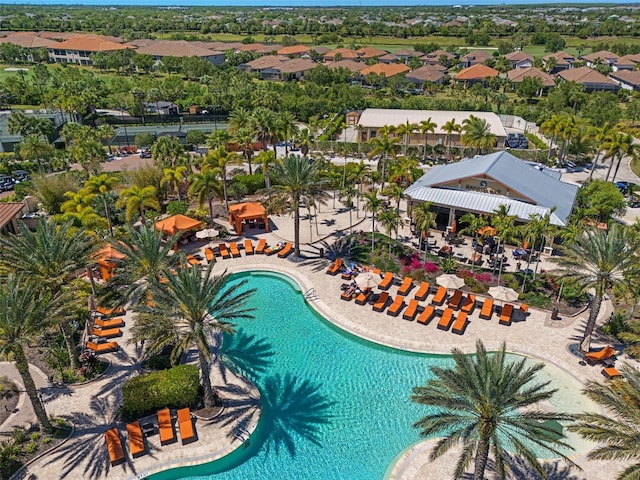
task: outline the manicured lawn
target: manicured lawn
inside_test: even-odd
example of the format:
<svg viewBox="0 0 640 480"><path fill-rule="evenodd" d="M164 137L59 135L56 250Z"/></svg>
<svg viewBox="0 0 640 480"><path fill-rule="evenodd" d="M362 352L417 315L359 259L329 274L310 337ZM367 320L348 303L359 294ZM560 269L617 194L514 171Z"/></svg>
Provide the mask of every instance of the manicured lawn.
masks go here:
<svg viewBox="0 0 640 480"><path fill-rule="evenodd" d="M633 172L636 176L640 177L640 159L633 159L631 162L631 168Z"/></svg>

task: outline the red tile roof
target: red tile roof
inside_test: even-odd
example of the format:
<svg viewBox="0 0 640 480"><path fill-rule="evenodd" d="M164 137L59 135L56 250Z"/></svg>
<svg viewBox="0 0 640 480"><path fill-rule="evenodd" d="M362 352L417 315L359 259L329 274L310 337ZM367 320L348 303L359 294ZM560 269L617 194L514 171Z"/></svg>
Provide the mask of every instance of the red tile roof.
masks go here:
<svg viewBox="0 0 640 480"><path fill-rule="evenodd" d="M454 80L459 81L478 80L486 78L495 77L499 75L498 71L481 63L479 63L464 69L459 72L454 76Z"/></svg>
<svg viewBox="0 0 640 480"><path fill-rule="evenodd" d="M366 68L361 71L361 75L367 75L373 73L379 75L383 75L388 78L392 76L406 72L410 70L410 68L404 64L394 64L379 63L372 66Z"/></svg>
<svg viewBox="0 0 640 480"><path fill-rule="evenodd" d="M514 83L518 83L522 82L524 78L533 77L540 78L544 87L551 87L555 86L555 82L552 76L546 73L535 67L530 67L528 68L518 68L511 70L507 72L507 77L510 81Z"/></svg>
<svg viewBox="0 0 640 480"><path fill-rule="evenodd" d="M340 60L335 62L328 63L327 67L331 69L344 68L348 70L353 73L359 72L369 66L365 63L347 59L344 60Z"/></svg>
<svg viewBox="0 0 640 480"><path fill-rule="evenodd" d="M82 35L78 35L65 40L54 47L59 50L83 51L94 52L113 51L126 49L130 47L103 39L98 37Z"/></svg>
<svg viewBox="0 0 640 480"><path fill-rule="evenodd" d="M608 77L586 66L565 70L558 73L557 75L567 81L573 81L582 84L606 84L610 85L612 84L617 85L615 81Z"/></svg>
<svg viewBox="0 0 640 480"><path fill-rule="evenodd" d="M328 60L326 59L333 60L337 54L341 55L342 59L357 59L358 57L357 53L354 50L346 48L340 48L332 50L324 55L324 60Z"/></svg>
<svg viewBox="0 0 640 480"><path fill-rule="evenodd" d="M287 46L280 49L277 52L278 55L299 55L308 52L311 48L305 45L294 45L292 46Z"/></svg>

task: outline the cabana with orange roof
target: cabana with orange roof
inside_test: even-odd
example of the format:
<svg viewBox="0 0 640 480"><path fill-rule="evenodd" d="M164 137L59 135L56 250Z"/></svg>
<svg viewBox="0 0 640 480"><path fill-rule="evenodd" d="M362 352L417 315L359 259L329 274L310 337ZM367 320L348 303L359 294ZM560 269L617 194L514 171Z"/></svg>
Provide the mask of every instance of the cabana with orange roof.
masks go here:
<svg viewBox="0 0 640 480"><path fill-rule="evenodd" d="M117 265L114 261L115 260L123 259L125 256L110 244L105 244L95 255L96 263L99 269L100 277L103 281L107 281L113 277L114 271Z"/></svg>
<svg viewBox="0 0 640 480"><path fill-rule="evenodd" d="M202 226L202 222L181 214L177 214L158 221L155 225L157 230L161 231L167 235L173 235L180 232L184 233L194 231L198 229ZM175 250L177 248L177 244L174 247Z"/></svg>
<svg viewBox="0 0 640 480"><path fill-rule="evenodd" d="M265 209L261 203L257 202L249 202L229 206L229 222L235 229L236 234L241 234L243 230L243 221L260 220L264 221L265 230L269 232L268 216Z"/></svg>

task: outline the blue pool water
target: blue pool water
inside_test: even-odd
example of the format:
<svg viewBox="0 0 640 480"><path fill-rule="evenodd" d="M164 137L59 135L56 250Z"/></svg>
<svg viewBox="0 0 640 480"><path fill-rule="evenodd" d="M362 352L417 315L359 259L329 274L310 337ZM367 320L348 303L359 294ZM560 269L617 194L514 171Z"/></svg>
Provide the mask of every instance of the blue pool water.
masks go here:
<svg viewBox="0 0 640 480"><path fill-rule="evenodd" d="M286 279L271 275L244 274L233 279L248 278L250 287L258 289L249 304L256 308L255 320L242 320L235 335L225 339L226 362L232 362L253 376L262 394L263 410L259 425L247 449L240 448L226 458L200 466L170 470L151 476L153 480L185 479L244 480L263 480L290 479L328 480L333 479L368 480L383 479L388 466L400 452L421 438L411 424L427 412L426 407L409 402L412 387L425 384L430 375L429 366L454 364L450 357L413 354L378 346L344 333L316 315L306 304L301 293ZM403 319L389 317L389 330ZM363 307L362 315L370 315L370 307Z"/></svg>

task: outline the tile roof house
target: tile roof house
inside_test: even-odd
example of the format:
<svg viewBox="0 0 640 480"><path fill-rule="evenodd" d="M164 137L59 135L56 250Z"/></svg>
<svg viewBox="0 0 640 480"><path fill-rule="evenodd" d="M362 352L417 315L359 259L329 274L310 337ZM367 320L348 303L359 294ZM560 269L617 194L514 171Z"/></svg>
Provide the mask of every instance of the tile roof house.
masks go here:
<svg viewBox="0 0 640 480"><path fill-rule="evenodd" d="M304 78L305 74L319 65L309 59L301 59L295 58L284 62L278 67L280 71L280 79L285 80L298 80Z"/></svg>
<svg viewBox="0 0 640 480"><path fill-rule="evenodd" d="M305 45L293 45L291 46L287 46L277 50L276 54L279 55L294 57L299 57L304 54L310 52L311 48Z"/></svg>
<svg viewBox="0 0 640 480"><path fill-rule="evenodd" d="M631 90L640 91L640 70L629 71L631 70L619 70L613 72L609 74L609 77L618 83L623 89L627 90Z"/></svg>
<svg viewBox="0 0 640 480"><path fill-rule="evenodd" d="M434 65L425 65L406 74L407 80L414 84L418 89L422 89L425 83L439 84L443 83L446 78L446 74Z"/></svg>
<svg viewBox="0 0 640 480"><path fill-rule="evenodd" d="M640 63L640 54L630 54L618 58L616 62L612 67L612 71L627 70L635 70L636 66Z"/></svg>
<svg viewBox="0 0 640 480"><path fill-rule="evenodd" d="M331 69L343 68L348 70L352 73L357 73L369 67L365 62L360 62L348 59L344 59L346 60L341 60L327 64L327 67Z"/></svg>
<svg viewBox="0 0 640 480"><path fill-rule="evenodd" d="M206 60L215 65L222 65L225 61L225 56L224 51L216 51L197 45L192 42L184 41L154 40L149 40L142 42L131 42L127 45L136 46L136 53L150 55L156 60L156 66L161 63L163 58L168 57L197 57Z"/></svg>
<svg viewBox="0 0 640 480"><path fill-rule="evenodd" d="M44 37L40 33L30 32L16 32L7 35L6 37L0 39L0 44L9 43L28 49L45 48L53 48L58 45L60 42Z"/></svg>
<svg viewBox="0 0 640 480"><path fill-rule="evenodd" d="M459 63L462 68L467 68L477 64L484 64L488 60L493 58L493 56L482 50L477 50L467 54L460 58Z"/></svg>
<svg viewBox="0 0 640 480"><path fill-rule="evenodd" d="M455 55L449 52L440 49L423 55L420 59L424 65L431 65L440 64L441 57L446 65L451 65L455 59Z"/></svg>
<svg viewBox="0 0 640 480"><path fill-rule="evenodd" d="M325 55L327 53L331 51L331 49L327 47L323 46L319 45L321 46L315 46L310 49L321 55Z"/></svg>
<svg viewBox="0 0 640 480"><path fill-rule="evenodd" d="M92 65L90 55L100 52L110 52L132 48L122 44L109 41L97 36L83 35L76 35L52 47L49 47L49 58L52 62L59 63L73 63L83 65Z"/></svg>
<svg viewBox="0 0 640 480"><path fill-rule="evenodd" d="M384 63L394 63L398 60L395 54L391 53L388 53L378 58L378 61Z"/></svg>
<svg viewBox="0 0 640 480"><path fill-rule="evenodd" d="M366 60L373 58L380 57L385 55L390 52L373 47L364 47L357 50L356 51L359 59Z"/></svg>
<svg viewBox="0 0 640 480"><path fill-rule="evenodd" d="M424 55L424 53L418 51L406 49L401 49L394 52L393 53L398 61L406 62L415 57L418 58Z"/></svg>
<svg viewBox="0 0 640 480"><path fill-rule="evenodd" d="M358 59L358 54L354 50L346 48L340 48L329 51L324 55L324 62L330 62L342 59L351 59L355 60Z"/></svg>
<svg viewBox="0 0 640 480"><path fill-rule="evenodd" d="M620 85L610 78L586 66L577 68L573 68L569 70L565 70L558 73L558 76L565 81L575 82L584 86L586 92L601 91L607 91L618 92Z"/></svg>
<svg viewBox="0 0 640 480"><path fill-rule="evenodd" d="M239 66L239 68L252 73L257 73L260 79L265 80L277 80L300 79L310 70L319 65L308 59L301 59L297 58L291 59L285 56L277 55L268 55L260 57Z"/></svg>
<svg viewBox="0 0 640 480"><path fill-rule="evenodd" d="M406 72L410 70L410 68L404 64L396 63L391 64L381 63L376 64L366 68L359 73L364 76L370 74L383 75L387 78Z"/></svg>
<svg viewBox="0 0 640 480"><path fill-rule="evenodd" d="M455 82L469 85L475 83L481 83L485 81L489 78L495 77L499 75L499 71L496 70L481 63L479 63L462 70L456 74L453 78Z"/></svg>
<svg viewBox="0 0 640 480"><path fill-rule="evenodd" d="M595 52L587 55L583 55L580 59L585 61L587 66L592 68L599 64L608 66L612 66L616 63L619 58L619 56L609 51L603 50L601 51Z"/></svg>
<svg viewBox="0 0 640 480"><path fill-rule="evenodd" d="M543 57L543 61L549 73L554 74L559 72L565 70L573 68L573 64L576 60L574 56L563 51L559 51L548 55ZM553 65L550 69L549 67L552 61Z"/></svg>
<svg viewBox="0 0 640 480"><path fill-rule="evenodd" d="M527 68L532 67L534 62L534 58L530 55L529 55L519 50L517 51L511 52L505 55L505 57L511 64L511 68Z"/></svg>
<svg viewBox="0 0 640 480"><path fill-rule="evenodd" d="M541 81L544 88L549 88L555 86L555 82L553 77L545 72L542 71L536 67L530 67L528 68L516 68L511 70L506 73L507 77L511 82L513 84L517 84L521 83L524 79L529 77L540 78Z"/></svg>

